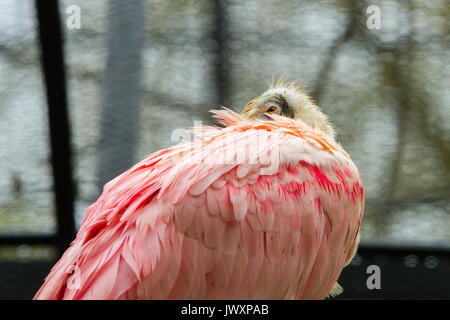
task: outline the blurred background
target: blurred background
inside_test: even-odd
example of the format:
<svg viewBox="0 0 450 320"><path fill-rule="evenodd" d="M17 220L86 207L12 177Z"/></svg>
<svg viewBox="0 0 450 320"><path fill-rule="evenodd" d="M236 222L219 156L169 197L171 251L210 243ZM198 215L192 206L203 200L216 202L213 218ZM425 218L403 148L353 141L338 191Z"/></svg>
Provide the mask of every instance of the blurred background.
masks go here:
<svg viewBox="0 0 450 320"><path fill-rule="evenodd" d="M0 0L0 299L31 299L57 258L72 239L84 216L86 208L98 198L104 183L150 153L173 144L172 133L174 129L191 127L198 120L211 125L209 110L223 105L240 112L248 101L265 91L273 76L284 76L305 86L331 120L338 134L338 139L360 169L366 192L366 209L361 231L362 243L358 255L342 274L340 282L345 291L341 298L450 298L450 93L449 6L447 1L406 1L308 0L304 1L232 0L66 0L62 1ZM381 266L381 290L369 290L366 285L368 265ZM367 24L370 4L379 7L381 29L370 29Z"/></svg>

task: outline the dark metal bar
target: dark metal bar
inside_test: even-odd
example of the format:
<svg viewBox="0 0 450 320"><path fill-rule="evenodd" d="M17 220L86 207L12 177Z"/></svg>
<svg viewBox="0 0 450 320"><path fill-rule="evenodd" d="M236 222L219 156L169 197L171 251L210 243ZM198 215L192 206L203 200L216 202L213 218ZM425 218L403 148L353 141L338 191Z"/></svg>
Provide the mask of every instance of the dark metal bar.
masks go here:
<svg viewBox="0 0 450 320"><path fill-rule="evenodd" d="M6 235L0 237L0 245L20 245L24 244L29 245L45 244L49 245L53 245L57 244L58 240L56 234L36 234L31 233L31 234Z"/></svg>
<svg viewBox="0 0 450 320"><path fill-rule="evenodd" d="M450 299L450 283L447 279L450 271L450 251L447 246L440 244L438 248L431 244L416 244L412 247L407 243L399 243L389 244L382 242L372 242L361 245L357 256L350 265L346 266L339 278L338 282L344 289L344 293L337 298L342 299ZM371 289L366 285L371 272L368 271L369 266L379 266L381 289Z"/></svg>
<svg viewBox="0 0 450 320"><path fill-rule="evenodd" d="M225 0L214 0L214 20L215 29L213 35L216 42L216 50L215 52L216 56L214 72L215 72L217 105L229 107L230 88L229 83L229 73L230 69L227 58L228 54L227 37L227 16Z"/></svg>
<svg viewBox="0 0 450 320"><path fill-rule="evenodd" d="M63 43L58 6L58 0L36 0L35 4L37 11L41 49L41 59L47 95L50 135L52 168L54 183L55 201L57 220L57 238L60 254L64 251L73 239L75 234L74 211L74 188L72 176L70 132L67 105L65 78L65 68L63 50Z"/></svg>
<svg viewBox="0 0 450 320"><path fill-rule="evenodd" d="M423 242L401 241L393 241L373 240L365 241L367 240L362 240L359 246L358 252L383 252L387 254L421 253L450 254L450 245L446 244L442 241L432 242Z"/></svg>

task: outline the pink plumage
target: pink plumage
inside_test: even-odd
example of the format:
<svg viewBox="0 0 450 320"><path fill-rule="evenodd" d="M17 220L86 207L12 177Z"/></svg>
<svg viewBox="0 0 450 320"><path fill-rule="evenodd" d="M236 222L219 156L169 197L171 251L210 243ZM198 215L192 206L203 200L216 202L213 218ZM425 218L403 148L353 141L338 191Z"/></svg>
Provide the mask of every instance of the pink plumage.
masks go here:
<svg viewBox="0 0 450 320"><path fill-rule="evenodd" d="M208 127L201 128L202 138L154 153L106 185L100 198L88 208L85 218L75 240L52 270L34 299L322 299L337 290L337 280L343 268L353 258L359 239L359 228L364 208L364 194L359 173L350 158L332 138L298 120L273 115L274 121L250 121L229 110L214 111L217 119L223 124L224 128Z"/></svg>

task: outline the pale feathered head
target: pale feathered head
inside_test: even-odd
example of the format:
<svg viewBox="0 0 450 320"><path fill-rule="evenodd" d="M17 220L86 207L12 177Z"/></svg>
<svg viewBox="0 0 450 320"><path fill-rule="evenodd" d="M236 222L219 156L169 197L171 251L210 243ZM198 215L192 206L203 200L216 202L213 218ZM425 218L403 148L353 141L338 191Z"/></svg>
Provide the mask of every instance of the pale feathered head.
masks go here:
<svg viewBox="0 0 450 320"><path fill-rule="evenodd" d="M271 119L269 114L275 114L301 120L311 127L320 130L329 136L334 138L335 134L333 129L326 116L308 95L304 92L302 87L293 83L285 83L281 78L277 83L272 82L268 90L248 103L247 104L242 114L246 118L252 120L264 120Z"/></svg>

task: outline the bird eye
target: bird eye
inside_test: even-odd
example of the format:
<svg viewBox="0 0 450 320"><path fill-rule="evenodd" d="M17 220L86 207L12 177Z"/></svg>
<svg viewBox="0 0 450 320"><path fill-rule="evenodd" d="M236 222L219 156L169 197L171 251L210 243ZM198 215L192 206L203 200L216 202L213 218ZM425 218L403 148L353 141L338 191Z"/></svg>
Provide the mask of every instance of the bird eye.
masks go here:
<svg viewBox="0 0 450 320"><path fill-rule="evenodd" d="M266 113L273 113L277 111L278 111L279 108L278 107L274 105L270 105L268 108L267 106Z"/></svg>

